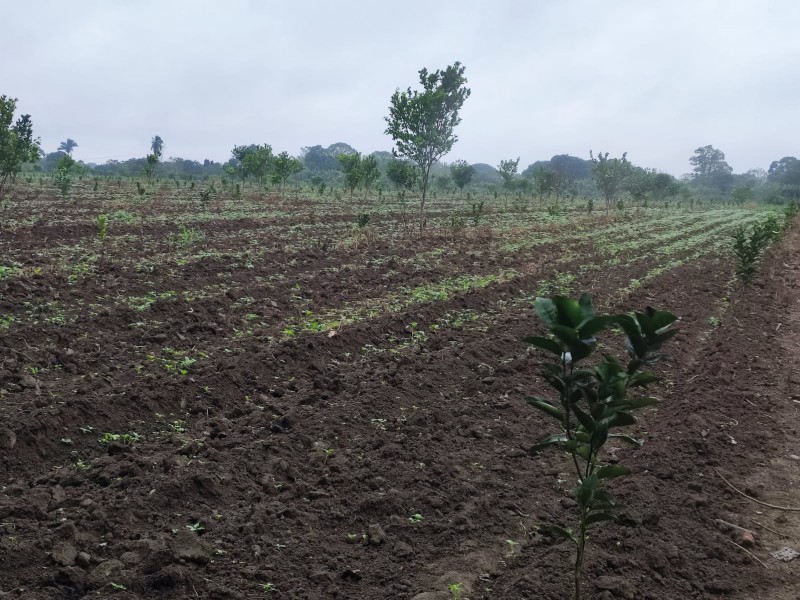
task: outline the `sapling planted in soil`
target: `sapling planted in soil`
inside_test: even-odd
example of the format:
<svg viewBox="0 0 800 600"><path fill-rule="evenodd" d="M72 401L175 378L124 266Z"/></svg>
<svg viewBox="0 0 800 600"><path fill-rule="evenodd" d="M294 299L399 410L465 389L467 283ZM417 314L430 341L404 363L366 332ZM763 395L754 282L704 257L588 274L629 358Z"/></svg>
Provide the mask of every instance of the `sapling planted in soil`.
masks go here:
<svg viewBox="0 0 800 600"><path fill-rule="evenodd" d="M583 564L589 528L595 524L616 519L614 512L618 507L612 495L602 486L606 480L630 474L630 470L619 464L604 464L600 453L608 440L617 440L641 446L643 441L613 430L636 423L633 411L657 404L656 399L635 392L660 378L645 368L661 359L659 351L664 343L677 333L678 329L669 329L676 319L671 313L648 308L642 313L597 316L590 294L585 294L578 300L562 296L535 299L536 313L550 332L550 337L528 336L524 341L549 353L552 359L542 362L544 377L557 394L558 403L532 396L526 398L528 403L558 421L562 431L533 446L530 452L535 453L552 446L560 447L570 455L577 479L577 485L572 491L578 503L579 516L576 530L553 525L543 526L542 530L575 544L576 550L574 569L574 599L580 600ZM593 353L597 346L596 334L612 326L625 333L629 361L626 366L612 355L604 353L601 362L587 369L581 363Z"/></svg>

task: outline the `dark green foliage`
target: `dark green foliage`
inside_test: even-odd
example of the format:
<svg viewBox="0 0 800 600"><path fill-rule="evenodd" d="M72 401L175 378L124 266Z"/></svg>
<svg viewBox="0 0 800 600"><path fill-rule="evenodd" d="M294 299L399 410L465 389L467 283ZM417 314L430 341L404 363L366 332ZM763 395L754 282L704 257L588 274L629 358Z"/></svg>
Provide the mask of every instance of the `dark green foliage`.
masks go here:
<svg viewBox="0 0 800 600"><path fill-rule="evenodd" d="M608 159L609 153L600 153L595 157L590 150L590 157L593 163L592 176L595 183L602 197L604 198L607 212L616 204L618 194L624 190L625 183L631 172L631 165L627 158L627 153L623 153L622 157L618 159Z"/></svg>
<svg viewBox="0 0 800 600"><path fill-rule="evenodd" d="M61 142L57 150L59 152L61 152L71 156L71 154L75 147L79 147L78 146L77 142L70 138L67 138L67 141Z"/></svg>
<svg viewBox="0 0 800 600"><path fill-rule="evenodd" d="M551 298L537 298L535 305L537 314L549 332L549 337L529 336L524 341L548 353L551 359L542 363L544 378L554 390L557 401L531 396L526 398L528 403L559 423L561 432L545 439L531 447L533 454L555 445L570 454L578 483L572 491L578 503L579 517L577 531L550 525L542 529L576 544L575 579L575 599L581 599L582 567L588 528L597 523L615 520L615 511L619 508L611 494L602 486L605 480L629 474L629 470L620 464L604 464L601 455L604 445L611 439L641 446L643 442L617 430L635 423L634 411L657 404L655 399L642 394L641 390L659 379L648 367L659 360L662 345L674 336L678 330L669 328L677 319L673 314L649 308L632 314L597 315L590 294L585 294L578 300L562 296ZM611 354L604 353L600 362L592 367L583 367L580 363L592 355L598 345L597 334L612 326L625 333L628 362L624 364Z"/></svg>
<svg viewBox="0 0 800 600"><path fill-rule="evenodd" d="M163 153L164 143L162 138L158 134L152 138L151 143L151 150L152 154L156 155L159 157L161 157Z"/></svg>
<svg viewBox="0 0 800 600"><path fill-rule="evenodd" d="M463 188L471 182L475 172L475 168L464 160L458 160L451 164L450 170L451 177L455 185L463 195Z"/></svg>
<svg viewBox="0 0 800 600"><path fill-rule="evenodd" d="M53 182L60 191L62 198L66 199L74 181L74 177L79 169L78 165L74 159L68 154L63 154L58 163L53 175Z"/></svg>
<svg viewBox="0 0 800 600"><path fill-rule="evenodd" d="M484 211L484 202L471 204L470 215L473 225L477 227L480 223L483 217Z"/></svg>
<svg viewBox="0 0 800 600"><path fill-rule="evenodd" d="M520 158L515 159L502 160L498 166L498 171L503 179L503 184L506 189L510 189L513 185L514 180L517 174L517 171Z"/></svg>
<svg viewBox="0 0 800 600"><path fill-rule="evenodd" d="M800 214L800 202L793 200L786 205L785 211L785 228L790 227L795 218Z"/></svg>
<svg viewBox="0 0 800 600"><path fill-rule="evenodd" d="M405 93L398 90L391 97L386 133L395 141L394 156L406 158L418 164L421 174L420 226L425 227L425 207L431 167L450 151L457 140L454 130L461 120L459 114L464 102L472 92L466 87L465 68L458 61L444 69L431 72L424 68L418 72L422 91L408 89Z"/></svg>
<svg viewBox="0 0 800 600"><path fill-rule="evenodd" d="M754 281L757 275L760 261L763 253L766 248L780 237L782 227L776 216L770 213L764 220L754 223L751 228L741 225L736 228L733 233L733 249L736 259L735 274L744 287L749 287Z"/></svg>
<svg viewBox="0 0 800 600"><path fill-rule="evenodd" d="M800 160L794 157L785 157L778 161L773 161L770 166L767 179L778 188L780 194L783 198L796 200L800 199Z"/></svg>
<svg viewBox="0 0 800 600"><path fill-rule="evenodd" d="M271 173L271 181L275 184L279 184L281 188L285 185L288 178L302 171L304 167L303 163L300 159L290 156L285 150L269 160L268 169Z"/></svg>
<svg viewBox="0 0 800 600"><path fill-rule="evenodd" d="M725 160L725 154L720 150L710 145L703 147L697 148L689 161L693 166L692 182L724 194L730 190L734 180L732 169Z"/></svg>
<svg viewBox="0 0 800 600"><path fill-rule="evenodd" d="M409 190L417 184L419 173L418 167L414 163L403 160L393 159L388 162L386 174L390 182L399 190Z"/></svg>
<svg viewBox="0 0 800 600"><path fill-rule="evenodd" d="M4 193L20 171L24 163L33 162L39 158L40 149L39 140L33 138L32 122L30 115L22 115L14 122L14 115L17 100L4 95L0 97L0 200Z"/></svg>
<svg viewBox="0 0 800 600"><path fill-rule="evenodd" d="M370 191L372 185L380 178L381 174L376 157L371 155L364 158L361 162L361 178L366 192Z"/></svg>
<svg viewBox="0 0 800 600"><path fill-rule="evenodd" d="M343 153L337 154L337 159L340 163L340 167L344 175L345 183L349 189L351 198L352 198L355 188L359 186L363 180L362 157L358 151L353 153Z"/></svg>
<svg viewBox="0 0 800 600"><path fill-rule="evenodd" d="M363 229L368 225L370 218L369 213L362 213L357 215L356 224L359 229Z"/></svg>

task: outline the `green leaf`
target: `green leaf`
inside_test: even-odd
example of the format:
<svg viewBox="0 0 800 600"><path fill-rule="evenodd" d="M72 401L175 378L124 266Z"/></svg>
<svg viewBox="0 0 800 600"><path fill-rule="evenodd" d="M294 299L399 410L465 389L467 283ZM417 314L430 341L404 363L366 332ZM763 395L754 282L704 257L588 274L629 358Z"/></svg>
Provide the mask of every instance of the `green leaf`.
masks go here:
<svg viewBox="0 0 800 600"><path fill-rule="evenodd" d="M573 363L576 363L592 353L595 343L582 340L579 340L569 345L569 350Z"/></svg>
<svg viewBox="0 0 800 600"><path fill-rule="evenodd" d="M640 439L632 438L634 437L624 434L609 434L608 436L609 438L618 439L639 447L643 446L644 441Z"/></svg>
<svg viewBox="0 0 800 600"><path fill-rule="evenodd" d="M565 326L576 329L583 319L583 312L579 304L576 300L563 296L555 296L553 301L557 310L557 319L559 324Z"/></svg>
<svg viewBox="0 0 800 600"><path fill-rule="evenodd" d="M526 400L530 405L535 407L549 415L559 420L559 422L563 422L564 418L564 415L563 411L546 400L531 396L527 396Z"/></svg>
<svg viewBox="0 0 800 600"><path fill-rule="evenodd" d="M553 375L559 377L563 374L562 368L560 364L551 363L547 362L543 362L541 366L548 371Z"/></svg>
<svg viewBox="0 0 800 600"><path fill-rule="evenodd" d="M592 318L587 321L581 323L578 329L579 337L584 340L592 337L597 333L606 327L609 322L609 318L602 316Z"/></svg>
<svg viewBox="0 0 800 600"><path fill-rule="evenodd" d="M574 436L577 441L587 445L591 441L591 436L588 432L581 430L577 430L574 432Z"/></svg>
<svg viewBox="0 0 800 600"><path fill-rule="evenodd" d="M614 521L617 519L615 515L605 512L592 512L585 521L587 526L597 523L607 521Z"/></svg>
<svg viewBox="0 0 800 600"><path fill-rule="evenodd" d="M677 320L676 316L666 311L646 311L646 314L636 313L637 319L641 325L644 332L649 336L660 334L662 330L669 326Z"/></svg>
<svg viewBox="0 0 800 600"><path fill-rule="evenodd" d="M596 428L592 434L591 445L594 450L601 448L605 443L609 436L608 430L609 426L608 422L604 419L596 423Z"/></svg>
<svg viewBox="0 0 800 600"><path fill-rule="evenodd" d="M596 312L592 301L592 297L590 293L585 293L580 296L579 303L582 314L582 320L586 321L595 317Z"/></svg>
<svg viewBox="0 0 800 600"><path fill-rule="evenodd" d="M577 542L574 537L571 531L556 525L543 525L539 527L539 531L543 531L549 533L555 537L571 541L577 544Z"/></svg>
<svg viewBox="0 0 800 600"><path fill-rule="evenodd" d="M631 377L630 382L630 387L643 387L651 383L659 381L661 377L650 371L643 371Z"/></svg>
<svg viewBox="0 0 800 600"><path fill-rule="evenodd" d="M535 310L537 315L544 324L549 328L551 328L557 324L557 310L552 300L548 298L540 298L535 299Z"/></svg>
<svg viewBox="0 0 800 600"><path fill-rule="evenodd" d="M557 342L551 339L538 336L528 336L523 339L524 342L538 347L554 354L560 357L564 351L561 345Z"/></svg>
<svg viewBox="0 0 800 600"><path fill-rule="evenodd" d="M608 465L600 468L596 472L598 479L609 479L621 476L628 475L631 473L630 469L621 465Z"/></svg>
<svg viewBox="0 0 800 600"><path fill-rule="evenodd" d="M555 325L550 328L553 334L561 341L568 345L573 345L579 343L579 338L577 333L574 328L562 325Z"/></svg>
<svg viewBox="0 0 800 600"><path fill-rule="evenodd" d="M616 502L612 494L607 490L602 489L598 489L595 495L595 504L593 505L599 509L598 503L606 504L608 506L603 510L608 510L608 507L616 507Z"/></svg>
<svg viewBox="0 0 800 600"><path fill-rule="evenodd" d="M616 427L620 427L629 426L635 424L637 421L635 417L629 413L623 412L615 412L610 420L612 425Z"/></svg>
<svg viewBox="0 0 800 600"><path fill-rule="evenodd" d="M582 506L588 506L595 496L598 487L599 481L596 474L592 474L585 478L578 487L575 492L576 497Z"/></svg>
<svg viewBox="0 0 800 600"><path fill-rule="evenodd" d="M530 450L531 453L536 453L546 448L556 445L562 444L568 441L567 435L563 434L557 434L551 436L540 442L532 446Z"/></svg>
<svg viewBox="0 0 800 600"><path fill-rule="evenodd" d="M592 454L592 450L591 446L586 444L582 444L578 445L576 443L576 447L574 453L582 458L588 462L591 458Z"/></svg>
<svg viewBox="0 0 800 600"><path fill-rule="evenodd" d="M629 400L631 410L632 409L637 409L657 405L661 402L655 398L651 397L637 397Z"/></svg>
<svg viewBox="0 0 800 600"><path fill-rule="evenodd" d="M595 429L595 422L593 418L577 406L573 406L572 409L573 412L580 423L588 432L593 432Z"/></svg>

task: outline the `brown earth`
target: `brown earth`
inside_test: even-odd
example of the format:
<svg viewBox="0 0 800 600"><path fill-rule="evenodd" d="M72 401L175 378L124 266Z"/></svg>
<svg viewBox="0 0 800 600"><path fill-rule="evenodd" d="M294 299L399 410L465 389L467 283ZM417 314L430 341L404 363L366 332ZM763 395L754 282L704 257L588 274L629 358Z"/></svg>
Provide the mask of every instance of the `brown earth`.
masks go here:
<svg viewBox="0 0 800 600"><path fill-rule="evenodd" d="M0 281L0 305L22 318L41 299L76 306L75 320L62 326L43 321L0 333L0 596L12 598L188 598L451 598L450 584L460 584L463 598L569 598L571 549L535 531L543 523L568 523L575 515L566 460L553 452L531 456L527 447L551 431L522 398L541 388L536 359L519 340L538 328L530 308L510 301L556 274L546 266L556 248L515 257L500 266L528 270L509 282L366 320L336 331L278 341L258 333L238 339L228 315L239 298L255 296L264 319L283 319L300 273L309 273L310 301L330 307L383 286L412 285L471 267L489 272L499 263L480 263L481 239L474 239L448 268L394 270L390 280L374 265L337 276L313 277L331 266L408 256L448 245L447 236L429 237L415 250L397 241L360 250L341 247L255 262L259 277L280 273L287 278L266 288L238 270L227 281L233 295L199 299L191 307L157 299L146 314L108 300L97 315L86 308L116 287L140 295L170 282L169 271L139 279L109 263L77 290L62 275L47 272ZM627 507L620 524L601 527L591 541L587 565L588 598L798 598L794 563L781 563L768 554L783 545L800 549L797 514L756 504L731 489L719 475L750 496L773 505L799 506L797 413L800 403L798 359L800 330L798 230L765 260L761 279L752 290L735 292L728 307L731 261L709 256L681 265L620 298L620 286L647 273L648 265L635 263L606 277L588 270L574 280L574 289L588 289L608 309L666 308L680 316L682 332L661 369L668 383L655 391L664 402L635 428L647 441L642 449L617 448L614 453L635 472L614 487ZM170 288L214 282L225 270L223 257L185 267ZM467 310L492 313L490 320L435 330L426 327L447 313ZM714 524L718 519L756 532L750 555ZM9 244L19 256L46 246L25 227ZM170 348L198 358L185 377L167 369ZM46 237L64 242L94 234L91 227L49 227ZM559 267L577 274L583 256ZM131 437L97 441L105 434L136 433ZM428 334L414 339L411 323Z"/></svg>

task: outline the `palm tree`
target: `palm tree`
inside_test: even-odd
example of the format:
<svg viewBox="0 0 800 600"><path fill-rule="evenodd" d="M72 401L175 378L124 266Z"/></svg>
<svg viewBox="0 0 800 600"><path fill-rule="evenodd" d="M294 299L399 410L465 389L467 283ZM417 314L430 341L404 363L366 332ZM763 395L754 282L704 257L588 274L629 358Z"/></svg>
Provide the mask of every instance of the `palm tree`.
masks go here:
<svg viewBox="0 0 800 600"><path fill-rule="evenodd" d="M57 151L66 153L66 154L71 156L73 149L78 146L77 142L68 137L67 140L63 142L61 142L57 150Z"/></svg>
<svg viewBox="0 0 800 600"><path fill-rule="evenodd" d="M159 135L152 138L151 145L151 150L154 155L159 156L162 154L164 143L162 139Z"/></svg>

